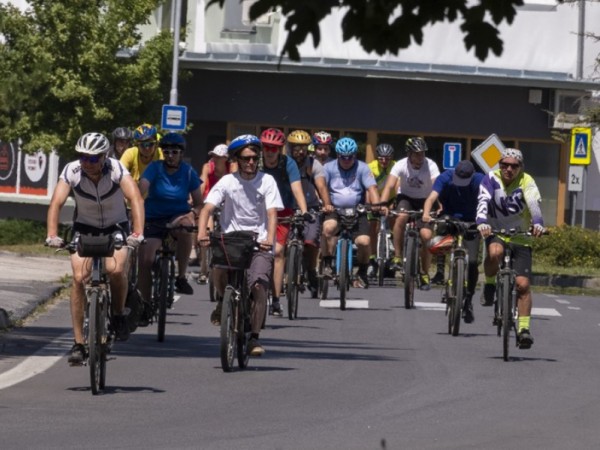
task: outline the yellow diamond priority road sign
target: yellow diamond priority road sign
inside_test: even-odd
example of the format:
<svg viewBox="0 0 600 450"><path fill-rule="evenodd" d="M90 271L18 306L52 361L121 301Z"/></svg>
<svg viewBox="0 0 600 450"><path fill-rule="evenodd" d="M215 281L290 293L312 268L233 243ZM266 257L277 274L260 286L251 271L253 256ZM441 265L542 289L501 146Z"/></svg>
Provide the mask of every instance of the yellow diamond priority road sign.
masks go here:
<svg viewBox="0 0 600 450"><path fill-rule="evenodd" d="M570 165L589 165L591 162L591 128L572 128L571 138Z"/></svg>
<svg viewBox="0 0 600 450"><path fill-rule="evenodd" d="M488 173L498 168L498 162L501 156L501 152L506 148L496 134L492 134L475 149L471 152L471 156L485 173Z"/></svg>

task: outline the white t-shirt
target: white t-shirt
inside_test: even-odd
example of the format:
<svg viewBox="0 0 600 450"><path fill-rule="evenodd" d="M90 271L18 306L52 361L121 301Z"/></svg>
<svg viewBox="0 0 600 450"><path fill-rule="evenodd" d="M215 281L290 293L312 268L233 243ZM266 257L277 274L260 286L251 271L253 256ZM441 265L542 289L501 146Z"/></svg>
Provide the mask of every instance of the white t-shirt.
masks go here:
<svg viewBox="0 0 600 450"><path fill-rule="evenodd" d="M414 169L408 161L408 157L406 157L395 163L390 172L390 174L400 178L400 186L397 193L402 194L414 199L424 199L428 197L432 190L433 184L433 179L441 174L437 165L433 160L426 158L424 162L418 170Z"/></svg>
<svg viewBox="0 0 600 450"><path fill-rule="evenodd" d="M283 205L275 179L271 175L260 172L251 180L245 180L236 172L224 176L214 185L206 198L205 202L218 206L223 203L220 219L220 224L223 232L240 231L253 231L258 233L258 241L264 241L267 237L267 209L283 210Z"/></svg>

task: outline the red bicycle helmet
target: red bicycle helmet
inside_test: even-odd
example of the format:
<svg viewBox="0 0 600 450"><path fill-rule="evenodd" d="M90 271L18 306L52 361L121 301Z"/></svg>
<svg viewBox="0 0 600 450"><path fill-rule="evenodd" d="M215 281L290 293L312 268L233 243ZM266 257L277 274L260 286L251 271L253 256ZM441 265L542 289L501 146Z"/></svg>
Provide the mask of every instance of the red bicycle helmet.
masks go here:
<svg viewBox="0 0 600 450"><path fill-rule="evenodd" d="M277 146L280 147L284 145L286 141L286 137L282 131L276 128L268 128L261 133L260 140L263 145Z"/></svg>

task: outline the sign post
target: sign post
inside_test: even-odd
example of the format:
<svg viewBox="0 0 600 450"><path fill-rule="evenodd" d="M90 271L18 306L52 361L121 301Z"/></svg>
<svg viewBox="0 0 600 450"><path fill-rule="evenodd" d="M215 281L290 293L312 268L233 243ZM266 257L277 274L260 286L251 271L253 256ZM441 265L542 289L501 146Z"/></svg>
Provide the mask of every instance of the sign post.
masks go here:
<svg viewBox="0 0 600 450"><path fill-rule="evenodd" d="M571 168L575 166L580 166L581 168L579 172L581 181L581 188L579 191L571 189L571 180L569 180L569 190L573 192L572 197L572 205L571 226L575 224L577 197L577 192L583 192L582 221L582 227L585 228L586 210L586 196L585 183L587 172L587 167L591 162L591 149L592 137L591 128L573 128L571 132L571 137L570 160ZM568 177L571 178L571 169Z"/></svg>

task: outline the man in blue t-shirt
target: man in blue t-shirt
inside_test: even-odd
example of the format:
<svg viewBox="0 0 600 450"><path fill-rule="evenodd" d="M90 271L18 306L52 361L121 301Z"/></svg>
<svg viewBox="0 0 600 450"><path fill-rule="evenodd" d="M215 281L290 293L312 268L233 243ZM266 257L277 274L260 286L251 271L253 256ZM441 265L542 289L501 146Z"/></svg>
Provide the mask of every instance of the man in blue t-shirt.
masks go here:
<svg viewBox="0 0 600 450"><path fill-rule="evenodd" d="M322 277L329 280L333 275L332 258L340 229L339 224L339 217L333 208L353 208L360 204L365 204L366 192L368 192L371 203L377 205L381 201L374 176L367 164L357 159L358 146L353 139L344 136L336 144L337 159L326 163L324 167L326 181L332 205L324 205L324 211L322 257L323 262ZM354 242L357 247L357 253L358 269L354 283L355 288L368 288L367 270L370 254L369 222L366 215L359 215L358 223L353 233ZM387 208L381 207L382 214L387 215ZM380 209L376 205L373 210Z"/></svg>
<svg viewBox="0 0 600 450"><path fill-rule="evenodd" d="M476 218L479 188L484 175L480 173L476 173L473 164L466 159L458 163L455 169L449 169L438 176L433 185L432 191L424 203L422 221L431 222L431 211L437 200L443 206L437 215L447 215L466 222L474 222ZM465 245L467 249L469 258L467 288L464 305L463 316L465 323L472 323L474 319L472 304L472 297L476 287L479 274L478 269L478 255L480 239L479 233L469 233L465 238ZM427 242L432 238L432 231L428 229L422 229L422 236Z"/></svg>

